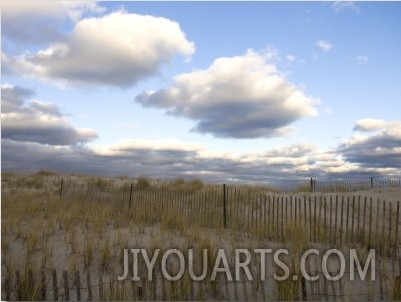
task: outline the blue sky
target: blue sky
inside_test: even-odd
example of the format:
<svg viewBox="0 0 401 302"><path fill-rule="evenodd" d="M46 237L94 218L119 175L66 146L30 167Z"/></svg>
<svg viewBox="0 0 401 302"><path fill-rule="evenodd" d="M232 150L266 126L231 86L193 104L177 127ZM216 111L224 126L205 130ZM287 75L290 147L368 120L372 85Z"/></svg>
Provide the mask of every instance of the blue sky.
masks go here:
<svg viewBox="0 0 401 302"><path fill-rule="evenodd" d="M23 2L2 1L2 170L23 171L50 169L68 172L139 176L144 175L157 178L201 178L207 181L277 183L283 179L330 178L380 176L400 177L401 157L401 122L399 113L401 64L397 50L401 49L401 2L78 2L40 2L34 5Z"/></svg>

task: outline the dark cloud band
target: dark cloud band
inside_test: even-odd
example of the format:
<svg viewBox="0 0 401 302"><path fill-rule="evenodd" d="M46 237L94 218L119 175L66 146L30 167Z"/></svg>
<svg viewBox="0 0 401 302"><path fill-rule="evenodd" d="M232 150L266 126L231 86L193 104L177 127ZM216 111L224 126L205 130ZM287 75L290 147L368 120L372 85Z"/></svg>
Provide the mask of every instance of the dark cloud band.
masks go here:
<svg viewBox="0 0 401 302"><path fill-rule="evenodd" d="M29 101L34 94L33 91L18 86L2 85L1 89L2 97L1 101L2 105L2 138L18 141L27 142L35 142L43 144L56 145L71 145L89 142L95 139L97 135L93 130L87 129L76 129L66 120L55 104L38 101Z"/></svg>

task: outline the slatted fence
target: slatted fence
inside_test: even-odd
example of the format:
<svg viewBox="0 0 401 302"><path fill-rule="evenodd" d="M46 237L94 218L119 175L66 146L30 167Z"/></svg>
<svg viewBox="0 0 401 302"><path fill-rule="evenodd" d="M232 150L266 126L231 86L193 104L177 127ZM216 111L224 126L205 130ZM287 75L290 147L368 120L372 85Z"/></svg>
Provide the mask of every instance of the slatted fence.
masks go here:
<svg viewBox="0 0 401 302"><path fill-rule="evenodd" d="M16 271L14 275L6 277L2 283L2 300L69 301L119 301L123 300L142 301L146 300L157 301L168 301L185 300L192 301L217 300L254 301L258 300L269 301L275 300L330 301L344 300L351 301L372 300L376 301L399 300L401 296L401 262L377 257L375 271L375 279L364 282L349 282L350 270L345 270L343 278L331 282L313 262L308 260L306 264L306 273L310 276L319 276L317 281L308 281L298 271L297 278L290 278L284 281L277 281L274 277L275 269L272 261L266 261L266 274L262 279L260 273L261 265L260 260L251 263L249 269L254 277L251 281L243 274L239 281L227 281L224 273L217 276L216 280L212 281L207 278L201 281L194 281L186 275L177 281L169 281L163 277L160 271L156 271L152 281L144 278L139 281L124 280L119 282L115 276L103 271L94 272L89 269L83 272L78 271L71 273L67 271L46 270L36 271L31 270L24 272ZM328 274L333 277L338 275L340 271L329 271ZM144 270L138 274L145 277L148 271ZM235 271L234 267L229 266L233 276Z"/></svg>
<svg viewBox="0 0 401 302"><path fill-rule="evenodd" d="M310 178L310 188L311 192L350 192L357 191L374 189L383 188L401 188L401 179L391 178L386 179L382 178L374 178L372 177L364 179L344 179L323 181Z"/></svg>
<svg viewBox="0 0 401 302"><path fill-rule="evenodd" d="M274 241L284 241L297 230L302 230L303 236L307 236L309 241L335 245L344 243L359 244L369 247L374 247L381 253L395 255L399 244L401 244L400 209L400 201L394 202L355 195L337 193L333 194L302 194L298 195L278 194L269 192L257 193L251 190L216 186L198 190L162 188L134 189L128 186L121 188L105 189L83 186L76 186L71 183L63 188L62 199L66 202L73 197L83 200L96 200L100 202L112 202L118 207L132 212L133 223L147 219L151 222L158 222L165 221L168 214L173 224L175 219L182 221L185 225L209 228L221 228L226 227L234 230L251 234L260 239L264 238Z"/></svg>

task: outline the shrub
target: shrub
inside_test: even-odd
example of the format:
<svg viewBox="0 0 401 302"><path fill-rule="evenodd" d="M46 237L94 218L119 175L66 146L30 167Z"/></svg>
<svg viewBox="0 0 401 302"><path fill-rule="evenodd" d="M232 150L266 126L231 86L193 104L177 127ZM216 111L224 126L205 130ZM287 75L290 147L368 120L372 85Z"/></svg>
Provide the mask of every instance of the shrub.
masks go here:
<svg viewBox="0 0 401 302"><path fill-rule="evenodd" d="M39 170L39 171L35 173L35 175L42 176L55 176L59 175L59 173L54 171L46 170Z"/></svg>
<svg viewBox="0 0 401 302"><path fill-rule="evenodd" d="M196 190L200 190L204 187L204 183L199 179L195 179L191 180L188 184L191 188L191 189Z"/></svg>
<svg viewBox="0 0 401 302"><path fill-rule="evenodd" d="M136 187L139 189L146 189L150 187L150 180L149 182L148 178L142 176L137 179Z"/></svg>
<svg viewBox="0 0 401 302"><path fill-rule="evenodd" d="M176 179L171 182L173 183L171 183L173 187L183 187L181 186L185 185L185 180L182 178L176 178Z"/></svg>
<svg viewBox="0 0 401 302"><path fill-rule="evenodd" d="M98 178L94 180L91 179L89 183L99 189L104 189L112 187L112 182L109 180L102 178Z"/></svg>

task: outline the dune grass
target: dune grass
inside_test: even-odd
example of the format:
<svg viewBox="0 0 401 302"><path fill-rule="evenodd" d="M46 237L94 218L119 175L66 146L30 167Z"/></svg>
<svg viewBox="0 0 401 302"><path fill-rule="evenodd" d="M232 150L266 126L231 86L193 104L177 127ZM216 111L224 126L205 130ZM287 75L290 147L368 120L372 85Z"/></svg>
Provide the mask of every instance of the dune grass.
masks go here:
<svg viewBox="0 0 401 302"><path fill-rule="evenodd" d="M14 279L15 271L21 271L21 294L24 299L38 299L38 287L36 283L28 288L30 270L36 277L42 269L63 271L67 270L71 275L78 271L86 272L99 270L105 274L117 276L121 274L122 249L127 248L146 248L151 255L158 247L162 252L170 248L175 248L186 251L190 248L208 251L208 275L212 272L218 247L224 247L230 256L235 248L250 248L272 245L289 248L294 254L287 260L291 273L299 275L295 264L301 252L313 246L309 235L316 229L315 241L327 247L331 244L328 238L329 231L323 221L315 219L312 224L318 226L311 230L309 223L305 224L288 219L283 226L279 224L260 227L262 220L277 219L277 216L260 217L259 212L264 206L259 196L268 193L278 196L279 192L256 186L239 186L229 194L238 203L230 209L231 218L227 229L223 228L221 202L216 192L222 188L218 185L206 184L197 179L189 181L178 179L170 181L153 180L143 177L135 179L127 177L106 178L77 175L67 176L82 184L105 191L123 187L128 193L132 183L137 192L130 208L127 200L108 198L98 199L86 196L66 198L59 198L60 180L61 176L52 171L41 171L30 175L21 175L10 173L2 173L2 225L1 229L2 263L2 274ZM276 282L275 298L281 300L299 299L299 279ZM174 300L187 300L189 292L189 281L185 278L179 282L171 284L167 293L168 298ZM126 285L121 284L116 289L105 289L105 299L122 300L129 298ZM164 195L157 192L158 187L178 194L174 206L170 206L163 202ZM374 226L371 240L383 246L389 245L388 238L381 236L381 228L376 233ZM361 251L366 249L367 229L361 231L354 236L362 243ZM399 297L396 278L388 287L388 294L395 298ZM198 297L210 298L210 292L200 286ZM210 288L218 287L219 282L209 283ZM206 202L214 202L212 207L205 207ZM204 202L197 204L200 196L204 196ZM327 202L321 209L328 212ZM193 206L190 212L186 207L189 203ZM243 219L244 212L249 220ZM391 218L395 221L395 212Z"/></svg>

